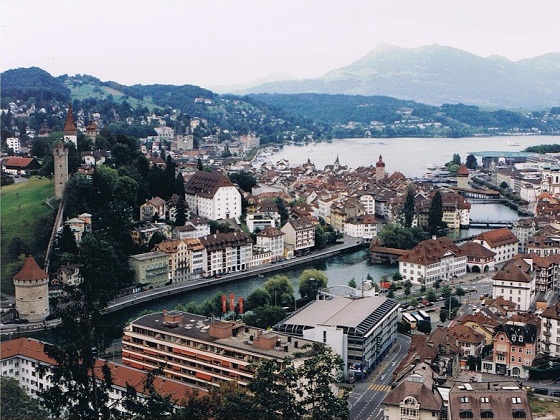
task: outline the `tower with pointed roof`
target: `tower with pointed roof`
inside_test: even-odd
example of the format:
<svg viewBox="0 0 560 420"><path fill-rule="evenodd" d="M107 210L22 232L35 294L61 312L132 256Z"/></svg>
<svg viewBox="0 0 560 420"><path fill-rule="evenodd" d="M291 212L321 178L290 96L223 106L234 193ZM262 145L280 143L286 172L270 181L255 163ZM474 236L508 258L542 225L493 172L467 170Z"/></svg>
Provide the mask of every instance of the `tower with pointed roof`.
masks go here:
<svg viewBox="0 0 560 420"><path fill-rule="evenodd" d="M32 322L40 322L46 319L50 313L49 305L48 286L48 274L42 269L39 266L33 257L29 256L26 260L21 270L13 276L13 280L15 288L15 307L20 319Z"/></svg>
<svg viewBox="0 0 560 420"><path fill-rule="evenodd" d="M385 164L382 159L382 157L380 154L379 159L376 163L376 181L379 181L385 178L386 175L385 170Z"/></svg>
<svg viewBox="0 0 560 420"><path fill-rule="evenodd" d="M55 192L55 196L57 199L61 199L63 195L64 189L69 177L68 164L68 149L65 148L63 143L59 142L53 150L54 162L54 174Z"/></svg>
<svg viewBox="0 0 560 420"><path fill-rule="evenodd" d="M68 112L66 118L64 129L63 131L64 135L64 142L72 142L77 148L77 134L78 132L76 123L74 122L71 103L69 105Z"/></svg>
<svg viewBox="0 0 560 420"><path fill-rule="evenodd" d="M456 175L457 177L457 188L464 189L468 189L469 187L468 180L469 182L469 171L467 167L463 163L459 168Z"/></svg>

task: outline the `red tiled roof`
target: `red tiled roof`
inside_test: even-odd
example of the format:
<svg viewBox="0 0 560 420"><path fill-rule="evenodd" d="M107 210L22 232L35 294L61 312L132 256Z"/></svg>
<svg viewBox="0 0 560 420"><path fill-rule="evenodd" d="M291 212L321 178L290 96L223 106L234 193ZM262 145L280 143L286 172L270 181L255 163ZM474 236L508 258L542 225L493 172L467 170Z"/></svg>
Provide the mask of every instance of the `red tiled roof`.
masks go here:
<svg viewBox="0 0 560 420"><path fill-rule="evenodd" d="M33 281L47 279L48 275L45 271L40 268L35 260L31 255L26 260L22 268L19 272L14 275L13 279L19 281Z"/></svg>
<svg viewBox="0 0 560 420"><path fill-rule="evenodd" d="M492 248L508 244L517 243L518 240L514 234L506 227L501 228L484 232L478 235L475 239L482 240L488 243Z"/></svg>
<svg viewBox="0 0 560 420"><path fill-rule="evenodd" d="M34 158L18 157L10 157L4 162L4 166L7 168L25 168L29 166L35 159Z"/></svg>
<svg viewBox="0 0 560 420"><path fill-rule="evenodd" d="M441 237L439 238L426 240L421 242L405 254L399 257L399 261L406 262L410 262L418 264L427 265L432 264L438 261L448 252L452 252L457 257L466 255L464 251L456 245L447 237Z"/></svg>

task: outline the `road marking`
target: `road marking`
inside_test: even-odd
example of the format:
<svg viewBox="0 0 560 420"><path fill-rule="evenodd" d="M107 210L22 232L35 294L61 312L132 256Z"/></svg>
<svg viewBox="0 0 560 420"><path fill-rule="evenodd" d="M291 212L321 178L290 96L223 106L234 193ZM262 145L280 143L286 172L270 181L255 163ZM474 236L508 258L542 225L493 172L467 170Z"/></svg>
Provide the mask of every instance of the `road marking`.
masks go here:
<svg viewBox="0 0 560 420"><path fill-rule="evenodd" d="M391 390L391 386L389 385L377 384L373 384L368 387L369 390L380 392L388 392Z"/></svg>

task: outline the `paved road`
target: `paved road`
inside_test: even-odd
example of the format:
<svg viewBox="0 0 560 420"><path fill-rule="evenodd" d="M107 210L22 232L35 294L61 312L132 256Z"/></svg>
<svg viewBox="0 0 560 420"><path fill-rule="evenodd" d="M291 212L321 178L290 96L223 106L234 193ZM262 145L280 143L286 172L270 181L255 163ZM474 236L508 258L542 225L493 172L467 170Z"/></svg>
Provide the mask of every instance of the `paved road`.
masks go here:
<svg viewBox="0 0 560 420"><path fill-rule="evenodd" d="M383 419L383 410L381 404L386 395L391 389L392 375L395 369L407 353L410 345L410 337L398 333L397 339L392 349L386 356L384 361L365 379L361 382L354 383L354 388L349 397L349 401L351 405L350 414L350 418L353 420Z"/></svg>

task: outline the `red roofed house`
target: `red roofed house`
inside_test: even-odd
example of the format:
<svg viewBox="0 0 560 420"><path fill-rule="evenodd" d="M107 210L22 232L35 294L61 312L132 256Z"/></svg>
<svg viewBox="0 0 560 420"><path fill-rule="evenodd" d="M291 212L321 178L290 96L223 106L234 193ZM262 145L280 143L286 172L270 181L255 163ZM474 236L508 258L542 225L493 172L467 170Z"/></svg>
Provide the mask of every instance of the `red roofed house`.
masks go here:
<svg viewBox="0 0 560 420"><path fill-rule="evenodd" d="M57 363L45 353L43 342L26 337L3 342L1 347L2 375L16 379L29 395L34 396L53 385L49 379L49 375L40 376L38 372L38 366L52 366ZM137 390L137 398L141 401L146 397L144 387L147 377L147 373L131 367L114 363L108 362L113 383L112 388L109 392L109 403L121 411L127 412L121 403L129 385ZM163 396L169 395L173 404L180 405L186 393L193 390L206 394L206 390L168 378L155 377L154 388L157 393ZM100 380L101 368L105 361L97 359L96 374Z"/></svg>
<svg viewBox="0 0 560 420"><path fill-rule="evenodd" d="M467 272L486 273L494 268L494 260L496 253L490 250L477 242L469 241L459 246L463 250L467 257Z"/></svg>
<svg viewBox="0 0 560 420"><path fill-rule="evenodd" d="M236 186L224 175L217 172L213 173L202 171L198 171L190 177L185 186L185 198L189 207L193 213L211 220L230 219L235 219L241 216L241 195Z"/></svg>
<svg viewBox="0 0 560 420"><path fill-rule="evenodd" d="M32 322L40 322L46 319L49 314L50 314L48 292L49 276L44 270L40 268L33 257L29 256L26 260L21 270L15 274L13 278L15 289L15 305L20 319Z"/></svg>
<svg viewBox="0 0 560 420"><path fill-rule="evenodd" d="M418 284L424 283L428 285L432 284L438 280L447 280L455 277L465 275L467 266L467 257L464 251L456 245L447 237L440 237L422 241L411 250L407 252L399 258L399 271L404 280L409 280L413 283Z"/></svg>
<svg viewBox="0 0 560 420"><path fill-rule="evenodd" d="M507 227L497 229L484 232L475 237L474 241L479 243L488 249L496 253L495 260L496 264L504 263L512 258L518 251L518 239Z"/></svg>
<svg viewBox="0 0 560 420"><path fill-rule="evenodd" d="M2 170L10 174L17 175L22 175L24 174L29 175L32 170L38 170L41 166L38 161L34 158L20 157L10 157L4 161L2 166Z"/></svg>
<svg viewBox="0 0 560 420"><path fill-rule="evenodd" d="M525 311L529 310L535 291L535 281L532 275L532 265L523 259L519 258L508 262L493 276L493 297L503 296L506 299L516 304L518 310Z"/></svg>

